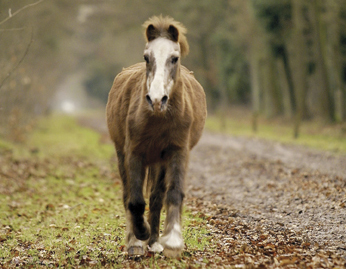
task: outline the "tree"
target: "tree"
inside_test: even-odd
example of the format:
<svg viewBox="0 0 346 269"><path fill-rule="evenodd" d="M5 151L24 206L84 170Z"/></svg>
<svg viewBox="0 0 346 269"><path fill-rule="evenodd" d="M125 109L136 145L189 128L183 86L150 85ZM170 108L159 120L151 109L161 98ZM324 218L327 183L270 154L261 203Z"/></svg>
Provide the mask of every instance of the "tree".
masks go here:
<svg viewBox="0 0 346 269"><path fill-rule="evenodd" d="M326 47L326 62L329 72L328 71L329 78L330 92L332 97L334 97L334 104L335 110L334 117L336 121L341 121L345 120L345 108L346 104L345 85L342 79L342 65L341 42L342 12L341 12L346 5L346 1L342 0L330 0L326 5L327 16L326 17L326 23L327 27L326 32L326 38L327 42Z"/></svg>
<svg viewBox="0 0 346 269"><path fill-rule="evenodd" d="M296 100L297 109L295 115L294 133L294 137L297 138L299 134L299 130L302 118L306 118L307 116L306 96L307 88L307 62L306 58L307 52L304 40L304 4L299 0L292 0L292 18L293 22L292 45L293 67L295 70L293 77L294 81L294 85Z"/></svg>

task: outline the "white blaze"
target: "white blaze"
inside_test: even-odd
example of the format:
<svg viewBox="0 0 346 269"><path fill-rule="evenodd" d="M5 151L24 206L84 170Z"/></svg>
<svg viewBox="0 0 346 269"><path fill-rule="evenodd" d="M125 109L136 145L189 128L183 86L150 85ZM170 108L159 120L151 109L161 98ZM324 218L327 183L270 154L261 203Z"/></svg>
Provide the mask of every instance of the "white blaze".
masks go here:
<svg viewBox="0 0 346 269"><path fill-rule="evenodd" d="M150 42L147 46L145 53L152 55L155 61L155 74L149 74L147 82L147 86L148 94L153 103L160 102L166 94L168 98L174 84L173 78L171 77L170 72L173 67L170 63L171 57L179 57L180 53L180 49L179 44L165 38L157 38Z"/></svg>

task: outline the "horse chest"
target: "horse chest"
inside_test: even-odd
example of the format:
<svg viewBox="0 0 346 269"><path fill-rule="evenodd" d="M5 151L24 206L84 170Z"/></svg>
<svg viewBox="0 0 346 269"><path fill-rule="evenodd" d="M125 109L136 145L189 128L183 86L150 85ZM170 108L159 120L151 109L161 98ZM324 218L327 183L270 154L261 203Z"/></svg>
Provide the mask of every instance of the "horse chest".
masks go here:
<svg viewBox="0 0 346 269"><path fill-rule="evenodd" d="M161 128L158 127L154 128L147 128L137 133L133 136L131 140L132 148L132 153L136 154L141 156L144 161L147 165L159 162L164 162L168 160L174 151L181 147L180 142L182 140L177 137L177 132L169 128Z"/></svg>

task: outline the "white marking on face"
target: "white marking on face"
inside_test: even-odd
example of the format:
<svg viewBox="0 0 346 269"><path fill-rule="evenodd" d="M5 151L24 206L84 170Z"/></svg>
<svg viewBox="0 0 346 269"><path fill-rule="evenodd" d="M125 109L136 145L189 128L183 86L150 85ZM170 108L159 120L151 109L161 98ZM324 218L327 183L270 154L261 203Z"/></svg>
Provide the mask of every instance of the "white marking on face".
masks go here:
<svg viewBox="0 0 346 269"><path fill-rule="evenodd" d="M166 97L169 98L171 91L174 85L175 75L176 74L179 62L178 60L180 55L180 48L179 44L165 38L158 38L148 43L144 53L147 63L147 88L148 94L153 104L162 102L164 96L168 96Z"/></svg>

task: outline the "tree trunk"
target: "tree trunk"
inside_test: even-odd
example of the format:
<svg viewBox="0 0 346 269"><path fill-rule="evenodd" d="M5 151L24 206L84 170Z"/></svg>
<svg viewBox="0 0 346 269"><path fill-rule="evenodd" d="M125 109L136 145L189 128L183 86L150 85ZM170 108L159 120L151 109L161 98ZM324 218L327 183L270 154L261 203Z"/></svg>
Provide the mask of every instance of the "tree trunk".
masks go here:
<svg viewBox="0 0 346 269"><path fill-rule="evenodd" d="M199 37L199 41L200 47L199 45L200 53L200 59L202 67L201 70L203 70L203 81L201 81L204 86L206 90L205 91L207 96L207 100L212 103L208 103L212 108L216 105L212 102L214 99L212 95L212 91L214 90L214 86L211 80L210 81L211 74L210 76L211 69L209 61L209 54L210 48L208 45L208 38L204 36Z"/></svg>
<svg viewBox="0 0 346 269"><path fill-rule="evenodd" d="M322 19L320 13L321 6L320 5L319 0L313 0L312 3L311 13L313 26L313 32L316 55L315 54L316 66L316 78L318 81L315 94L317 95L317 103L314 103L314 106L318 106L315 110L318 114L318 115L327 120L333 120L334 116L333 110L334 104L332 94L330 91L328 73L325 58L326 60L326 34L323 25Z"/></svg>
<svg viewBox="0 0 346 269"><path fill-rule="evenodd" d="M250 62L250 77L251 81L252 97L253 122L253 131L256 132L258 128L257 123L257 118L260 112L261 95L261 91L260 84L261 86L260 73L260 65L258 56L256 53L255 48L252 48L252 50Z"/></svg>
<svg viewBox="0 0 346 269"><path fill-rule="evenodd" d="M330 80L331 94L334 98L335 109L334 110L334 117L336 121L343 121L345 118L344 110L345 98L341 73L341 59L342 57L340 49L340 11L342 7L342 1L336 0L330 0L330 4L327 7L327 47L327 59L329 60L327 63L329 67L330 72L329 73Z"/></svg>
<svg viewBox="0 0 346 269"><path fill-rule="evenodd" d="M292 42L292 54L293 66L294 74L293 72L294 85L297 108L295 115L294 126L294 136L296 139L299 135L300 124L302 119L303 118L307 117L306 95L307 89L307 70L306 51L304 39L304 26L303 5L301 0L292 0L293 31Z"/></svg>
<svg viewBox="0 0 346 269"><path fill-rule="evenodd" d="M263 36L257 22L251 1L252 0L247 0L246 7L247 14L249 19L249 26L250 30L249 33L251 36L251 41L247 44L249 44L249 58L250 72L251 90L252 110L253 114L252 123L252 128L254 132L258 132L258 117L260 113L261 105L262 86L261 73L261 61L264 47Z"/></svg>
<svg viewBox="0 0 346 269"><path fill-rule="evenodd" d="M280 84L280 88L282 93L283 113L285 117L292 118L294 112L292 104L292 102L290 94L290 88L285 69L284 62L282 58L278 58L277 61L277 71L278 79ZM294 94L293 96L293 101L294 99Z"/></svg>
<svg viewBox="0 0 346 269"><path fill-rule="evenodd" d="M277 68L275 63L274 58L270 51L266 51L265 59L261 62L261 73L263 88L263 102L262 106L263 106L264 115L268 118L275 116L281 113L281 100L277 85L275 70Z"/></svg>

